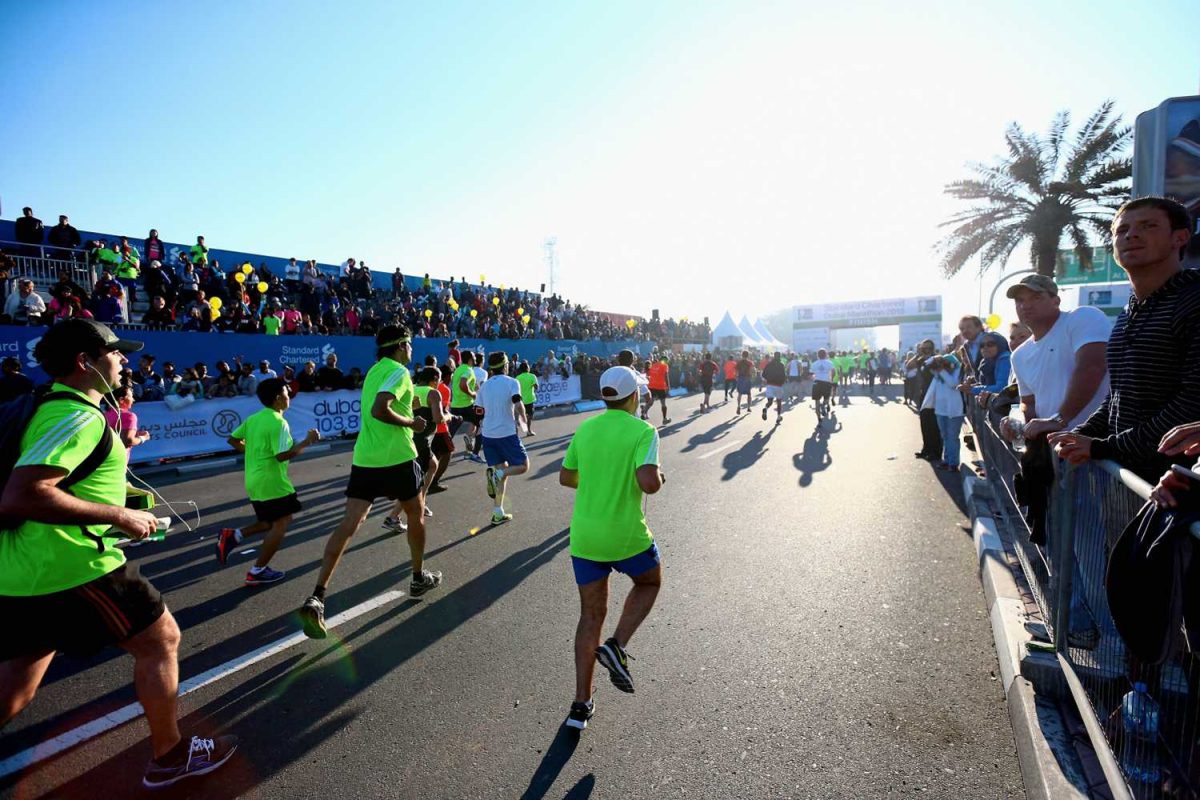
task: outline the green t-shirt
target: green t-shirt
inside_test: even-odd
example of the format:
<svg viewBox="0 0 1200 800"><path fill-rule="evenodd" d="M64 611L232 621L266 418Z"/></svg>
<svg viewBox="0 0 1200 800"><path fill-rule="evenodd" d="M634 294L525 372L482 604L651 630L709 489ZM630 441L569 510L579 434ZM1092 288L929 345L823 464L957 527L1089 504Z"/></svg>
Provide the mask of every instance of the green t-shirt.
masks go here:
<svg viewBox="0 0 1200 800"><path fill-rule="evenodd" d="M525 372L514 376L521 387L521 393L522 403L527 405L536 403L536 391L538 384L537 376L530 372Z"/></svg>
<svg viewBox="0 0 1200 800"><path fill-rule="evenodd" d="M285 497L296 492L288 477L286 461L280 462L276 456L291 449L293 442L289 425L280 412L271 408L264 408L247 418L232 433L230 437L243 440L245 444L245 485L250 501L264 501Z"/></svg>
<svg viewBox="0 0 1200 800"><path fill-rule="evenodd" d="M407 368L395 360L384 357L371 367L364 378L361 400L361 428L354 447L352 464L364 467L381 467L392 466L416 459L417 455L412 429L387 424L374 418L371 413L377 395L384 392L393 396L390 406L395 413L404 417L412 417L413 384Z"/></svg>
<svg viewBox="0 0 1200 800"><path fill-rule="evenodd" d="M108 574L125 563L124 553L113 544L124 535L103 536L110 526L106 524L87 525L59 525L26 520L12 531L0 533L0 596L44 595L76 587ZM70 493L83 500L108 505L125 505L127 450L106 423L98 407L85 395L56 382L51 390L76 393L90 408L69 400L48 401L38 407L21 439L21 454L14 467L51 466L69 471L80 465L93 451L102 436L113 437L111 452L98 468L71 487Z"/></svg>
<svg viewBox="0 0 1200 800"><path fill-rule="evenodd" d="M477 391L477 383L472 365L462 364L455 369L451 379L451 390L452 394L451 407L456 409L473 405L474 399L459 388L460 378L467 378L467 385L472 392Z"/></svg>
<svg viewBox="0 0 1200 800"><path fill-rule="evenodd" d="M569 445L563 461L563 468L579 471L579 480L570 527L570 551L573 556L603 562L616 561L636 555L648 549L654 541L642 511L643 494L636 480L636 471L639 467L659 463L659 436L654 426L622 410L608 410L581 423Z"/></svg>
<svg viewBox="0 0 1200 800"><path fill-rule="evenodd" d="M263 326L267 335L278 335L281 323L281 320L276 315L268 315L263 318Z"/></svg>

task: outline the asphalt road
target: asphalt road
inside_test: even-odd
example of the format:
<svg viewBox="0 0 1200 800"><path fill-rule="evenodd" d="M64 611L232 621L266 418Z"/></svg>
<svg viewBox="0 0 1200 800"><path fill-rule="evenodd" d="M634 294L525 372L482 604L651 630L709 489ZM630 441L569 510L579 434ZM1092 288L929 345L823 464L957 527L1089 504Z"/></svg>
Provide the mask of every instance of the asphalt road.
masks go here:
<svg viewBox="0 0 1200 800"><path fill-rule="evenodd" d="M403 596L343 624L324 642L303 641L191 693L180 702L185 733L231 731L241 736L241 752L219 772L153 795L158 797L381 798L848 798L906 796L1007 799L1024 795L958 483L911 457L919 438L915 416L900 404L855 396L818 435L809 406L791 408L778 428L755 413L735 418L730 404L696 416L697 397L671 400L674 422L662 429L662 461L670 481L648 504L648 519L663 552L665 581L658 604L629 647L638 693L624 696L597 674L596 717L581 737L561 728L573 691L572 642L578 604L566 545L572 495L555 478L578 414L538 421L530 476L509 482L515 521L492 529L481 467L456 460L448 473L449 491L432 497L427 563L445 574L445 586L418 601ZM181 675L185 680L297 632L296 609L312 588L325 538L340 517L350 452L344 448L295 461L291 474L305 506L273 565L288 572L287 581L258 591L241 586L253 554L235 555L223 569L212 556L217 529L248 521L240 469L158 485L167 499L197 502L204 526L129 552L164 594L182 626ZM130 658L114 651L84 663L57 658L36 700L0 735L0 759L71 731L133 701ZM137 797L149 749L140 718L0 782L3 797ZM385 507L379 502L337 572L326 607L329 616L408 584L407 545L379 528ZM614 581L609 626L614 625L627 581Z"/></svg>

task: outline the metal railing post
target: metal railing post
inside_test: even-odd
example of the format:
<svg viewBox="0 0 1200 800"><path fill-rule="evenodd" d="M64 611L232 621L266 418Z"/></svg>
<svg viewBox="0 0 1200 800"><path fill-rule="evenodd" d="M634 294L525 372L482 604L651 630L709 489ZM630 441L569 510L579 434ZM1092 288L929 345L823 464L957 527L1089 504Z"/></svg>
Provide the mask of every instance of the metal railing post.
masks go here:
<svg viewBox="0 0 1200 800"><path fill-rule="evenodd" d="M1054 530L1053 561L1056 578L1053 638L1056 652L1067 653L1070 624L1070 613L1074 571L1074 500L1073 491L1076 471L1072 465L1063 461L1063 471L1057 487L1051 507L1057 509L1056 519L1057 523Z"/></svg>

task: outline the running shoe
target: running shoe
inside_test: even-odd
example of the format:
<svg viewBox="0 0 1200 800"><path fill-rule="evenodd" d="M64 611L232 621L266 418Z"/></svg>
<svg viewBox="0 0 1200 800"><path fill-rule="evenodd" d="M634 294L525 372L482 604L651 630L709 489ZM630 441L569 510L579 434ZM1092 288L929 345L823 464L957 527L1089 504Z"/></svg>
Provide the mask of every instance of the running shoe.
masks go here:
<svg viewBox="0 0 1200 800"><path fill-rule="evenodd" d="M282 571L274 570L268 566L257 573L248 571L245 580L245 584L252 587L263 586L275 583L283 579L286 574Z"/></svg>
<svg viewBox="0 0 1200 800"><path fill-rule="evenodd" d="M472 437L468 434L463 434L464 449L469 457L473 450L473 444Z"/></svg>
<svg viewBox="0 0 1200 800"><path fill-rule="evenodd" d="M618 689L627 693L634 693L634 684L628 668L628 662L630 658L614 637L610 637L606 642L596 649L596 657L598 662L609 671L611 683Z"/></svg>
<svg viewBox="0 0 1200 800"><path fill-rule="evenodd" d="M663 425L671 424L673 419L669 418L665 418L663 421Z"/></svg>
<svg viewBox="0 0 1200 800"><path fill-rule="evenodd" d="M146 788L155 789L167 787L187 778L203 775L218 769L236 752L238 745L237 736L227 735L211 739L193 736L190 742L187 758L176 764L168 765L160 765L153 761L148 765L143 778L143 784Z"/></svg>
<svg viewBox="0 0 1200 800"><path fill-rule="evenodd" d="M408 529L407 521L398 517L386 516L381 526L392 533L405 533Z"/></svg>
<svg viewBox="0 0 1200 800"><path fill-rule="evenodd" d="M224 528L220 531L216 545L216 556L219 563L223 565L227 563L228 554L236 547L236 530L233 528Z"/></svg>
<svg viewBox="0 0 1200 800"><path fill-rule="evenodd" d="M434 515L431 509L427 506L424 506L423 516L429 518L433 517Z"/></svg>
<svg viewBox="0 0 1200 800"><path fill-rule="evenodd" d="M315 596L310 596L305 602L299 611L305 635L309 638L316 639L324 639L327 635L327 630L324 621L324 603Z"/></svg>
<svg viewBox="0 0 1200 800"><path fill-rule="evenodd" d="M513 515L510 513L501 513L499 514L493 513L491 520L491 524L494 526L503 524L513 519Z"/></svg>
<svg viewBox="0 0 1200 800"><path fill-rule="evenodd" d="M410 595L414 598L420 597L429 591L439 586L442 580L442 574L438 572L426 570L422 570L420 574L414 574L410 583Z"/></svg>
<svg viewBox="0 0 1200 800"><path fill-rule="evenodd" d="M495 475L495 469L489 465L486 470L486 490L489 497L494 499L496 497L498 489L497 482Z"/></svg>
<svg viewBox="0 0 1200 800"><path fill-rule="evenodd" d="M762 420L765 421L767 420L768 412L767 408L762 409Z"/></svg>
<svg viewBox="0 0 1200 800"><path fill-rule="evenodd" d="M594 699L590 699L586 702L574 702L572 703L568 717L565 722L566 727L572 728L580 730L586 729L589 721L594 716Z"/></svg>
<svg viewBox="0 0 1200 800"><path fill-rule="evenodd" d="M476 463L485 463L484 459L480 455L473 453L466 453L466 459Z"/></svg>

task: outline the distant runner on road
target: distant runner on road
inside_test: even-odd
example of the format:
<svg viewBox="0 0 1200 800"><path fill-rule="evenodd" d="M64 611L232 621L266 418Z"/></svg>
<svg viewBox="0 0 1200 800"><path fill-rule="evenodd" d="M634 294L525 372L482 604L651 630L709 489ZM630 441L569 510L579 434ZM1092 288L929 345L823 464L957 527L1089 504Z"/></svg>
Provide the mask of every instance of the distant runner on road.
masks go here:
<svg viewBox="0 0 1200 800"><path fill-rule="evenodd" d="M818 419L828 414L835 387L835 374L838 368L828 357L826 349L820 349L817 354L817 358L810 367L814 380L812 395L815 403Z"/></svg>
<svg viewBox="0 0 1200 800"><path fill-rule="evenodd" d="M660 402L662 417L662 424L668 424L672 421L667 414L667 399L669 391L669 363L667 357L663 357L651 364L648 370L648 383L652 398L651 407L654 399Z"/></svg>
<svg viewBox="0 0 1200 800"><path fill-rule="evenodd" d="M756 371L754 364L749 358L750 352L743 350L741 359L736 362L736 371L737 393L735 415L741 412L741 397L746 396L746 409L748 413L751 405L751 391L752 381Z"/></svg>
<svg viewBox="0 0 1200 800"><path fill-rule="evenodd" d="M659 466L659 437L655 428L637 417L638 377L630 368L615 366L600 375L600 392L608 410L581 423L567 448L559 478L561 485L577 490L570 528L570 553L581 602L581 612L575 639L576 695L565 724L573 729L585 729L594 712L592 679L596 660L609 671L611 683L626 694L635 692L625 648L653 606L661 585L661 558L643 514L642 496L658 492L665 481ZM634 581L613 636L599 643L607 608L609 575L614 570L628 575Z"/></svg>
<svg viewBox="0 0 1200 800"><path fill-rule="evenodd" d="M762 420L766 420L773 401L776 409L776 425L780 424L782 420L782 408L784 393L783 386L786 379L786 368L782 362L780 353L776 353L763 369L762 376L766 386L765 390L766 402L762 412Z"/></svg>

